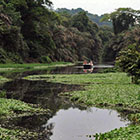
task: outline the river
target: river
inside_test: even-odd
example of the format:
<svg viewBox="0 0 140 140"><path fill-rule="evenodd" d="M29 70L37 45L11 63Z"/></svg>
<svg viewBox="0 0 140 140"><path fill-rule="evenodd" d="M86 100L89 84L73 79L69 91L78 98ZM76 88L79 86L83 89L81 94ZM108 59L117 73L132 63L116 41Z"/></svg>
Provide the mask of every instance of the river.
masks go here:
<svg viewBox="0 0 140 140"><path fill-rule="evenodd" d="M8 82L3 85L1 89L5 90L7 94L7 98L12 98L20 100L29 103L36 104L46 109L50 109L52 111L51 116L43 116L45 115L35 116L37 115L27 117L23 117L16 119L13 123L18 126L34 131L38 131L40 133L45 135L39 139L46 140L89 140L94 139L93 135L97 133L102 133L107 132L114 129L127 126L130 122L123 117L120 113L115 110L109 109L104 109L93 107L88 108L86 107L82 107L71 102L65 98L59 96L60 93L75 90L79 90L82 88L77 85L71 85L56 83L52 83L44 81L30 81L22 79L25 76L37 74L43 74L47 73L54 74L66 74L79 73L77 74L95 73L102 69L112 67L108 65L97 65L91 70L83 70L81 66L73 66L60 68L56 68L48 72L47 70L42 70L28 71L20 73L13 73L8 75L7 77L13 78L13 81Z"/></svg>

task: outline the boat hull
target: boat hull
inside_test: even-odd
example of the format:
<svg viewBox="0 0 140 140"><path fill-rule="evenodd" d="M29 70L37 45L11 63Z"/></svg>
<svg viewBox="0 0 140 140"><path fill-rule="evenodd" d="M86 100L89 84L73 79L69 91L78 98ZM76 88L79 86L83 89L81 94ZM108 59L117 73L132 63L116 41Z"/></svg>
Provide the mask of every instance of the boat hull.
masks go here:
<svg viewBox="0 0 140 140"><path fill-rule="evenodd" d="M91 69L92 67L92 65L83 65L84 69Z"/></svg>

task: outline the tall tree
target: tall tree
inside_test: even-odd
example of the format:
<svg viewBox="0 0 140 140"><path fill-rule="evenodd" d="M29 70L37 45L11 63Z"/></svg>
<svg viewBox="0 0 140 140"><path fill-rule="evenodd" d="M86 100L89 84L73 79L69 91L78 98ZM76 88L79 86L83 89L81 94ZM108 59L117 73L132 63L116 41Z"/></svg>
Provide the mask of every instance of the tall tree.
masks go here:
<svg viewBox="0 0 140 140"><path fill-rule="evenodd" d="M121 8L117 9L114 13L113 11L111 14L105 14L103 18L102 17L102 21L107 20L112 21L113 25L114 33L117 34L122 32L123 31L127 30L133 26L139 23L140 21L140 16L139 18L140 11L129 8Z"/></svg>
<svg viewBox="0 0 140 140"><path fill-rule="evenodd" d="M86 14L86 12L79 12L79 13L73 16L72 21L72 26L77 28L78 30L83 32L86 31L86 27L88 26L88 22L89 20Z"/></svg>
<svg viewBox="0 0 140 140"><path fill-rule="evenodd" d="M121 51L120 52L118 58L117 56L117 61L116 61L118 66L119 66L121 70L127 73L131 76L132 76L132 82L135 83L139 83L140 75L140 48L139 44L132 44L127 47L129 48L126 48Z"/></svg>

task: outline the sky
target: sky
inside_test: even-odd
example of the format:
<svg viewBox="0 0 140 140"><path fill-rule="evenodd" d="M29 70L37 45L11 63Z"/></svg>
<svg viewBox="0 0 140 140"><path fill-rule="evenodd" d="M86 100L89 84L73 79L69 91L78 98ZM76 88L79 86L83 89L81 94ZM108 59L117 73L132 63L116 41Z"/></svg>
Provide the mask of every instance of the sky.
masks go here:
<svg viewBox="0 0 140 140"><path fill-rule="evenodd" d="M136 10L140 10L140 0L51 0L53 3L53 7L54 9L61 8L66 8L70 9L75 8L73 9L77 8L81 8L89 12L89 13L101 15L105 13L110 13L114 11L115 11L115 9L122 7L127 7L132 8Z"/></svg>

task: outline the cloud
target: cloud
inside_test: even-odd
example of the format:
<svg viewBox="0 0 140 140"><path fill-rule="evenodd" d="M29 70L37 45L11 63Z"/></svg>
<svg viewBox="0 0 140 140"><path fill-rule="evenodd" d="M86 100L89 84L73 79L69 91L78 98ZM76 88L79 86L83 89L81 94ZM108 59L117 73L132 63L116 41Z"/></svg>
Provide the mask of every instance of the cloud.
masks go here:
<svg viewBox="0 0 140 140"><path fill-rule="evenodd" d="M140 0L52 0L55 9L58 8L66 8L70 9L75 8L83 8L85 10L89 11L90 13L97 14L101 15L101 14L113 12L116 9L122 7L130 7L137 10L140 9L139 7L140 3Z"/></svg>

